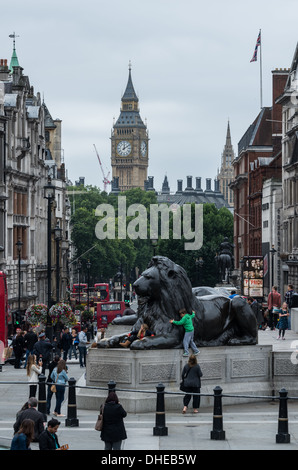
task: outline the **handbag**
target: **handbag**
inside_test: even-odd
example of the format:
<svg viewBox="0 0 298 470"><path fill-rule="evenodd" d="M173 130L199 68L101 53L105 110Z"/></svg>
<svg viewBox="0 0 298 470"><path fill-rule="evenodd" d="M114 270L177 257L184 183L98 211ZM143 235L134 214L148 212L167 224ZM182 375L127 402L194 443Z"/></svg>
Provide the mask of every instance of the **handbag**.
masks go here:
<svg viewBox="0 0 298 470"><path fill-rule="evenodd" d="M52 393L56 393L57 389L56 390L56 385L55 385L58 379L59 374L57 374L57 377L55 382L51 387L51 389L50 389Z"/></svg>
<svg viewBox="0 0 298 470"><path fill-rule="evenodd" d="M186 391L186 388L184 384L184 380L186 379L188 374L190 370L190 368L189 368L186 374L185 375L184 377L183 375L182 381L180 383L180 390L184 392Z"/></svg>
<svg viewBox="0 0 298 470"><path fill-rule="evenodd" d="M95 430L98 431L102 431L103 423L103 411L104 407L102 407L102 409L99 415L98 416L95 426Z"/></svg>

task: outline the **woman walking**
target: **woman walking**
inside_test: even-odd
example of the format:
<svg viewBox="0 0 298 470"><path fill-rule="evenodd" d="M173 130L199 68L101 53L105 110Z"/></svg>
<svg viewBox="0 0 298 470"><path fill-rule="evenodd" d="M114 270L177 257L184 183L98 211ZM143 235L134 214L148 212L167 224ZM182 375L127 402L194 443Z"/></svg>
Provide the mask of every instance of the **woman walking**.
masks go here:
<svg viewBox="0 0 298 470"><path fill-rule="evenodd" d="M39 359L39 362L37 366L36 359L36 355L33 354L28 356L26 370L27 368L27 374L29 382L29 398L32 397L36 397L36 396L38 377L42 372L42 359Z"/></svg>
<svg viewBox="0 0 298 470"><path fill-rule="evenodd" d="M110 392L106 400L102 410L103 414L103 427L101 433L101 438L105 443L105 450L120 450L121 448L122 440L126 439L127 437L123 419L126 417L127 413L119 402L117 394L114 392Z"/></svg>
<svg viewBox="0 0 298 470"><path fill-rule="evenodd" d="M193 412L198 414L198 409L200 405L200 396L195 394L200 393L202 372L196 357L193 353L189 358L187 363L184 367L182 371L182 380L184 384L183 390L186 394L183 399L183 403L184 407L182 413L185 414L187 410L192 396L193 396Z"/></svg>
<svg viewBox="0 0 298 470"><path fill-rule="evenodd" d="M69 379L68 379L66 362L62 359L60 359L57 366L53 371L51 375L51 379L56 386L56 405L53 414L61 417L66 415L61 414L61 406L63 402L65 393L65 386Z"/></svg>

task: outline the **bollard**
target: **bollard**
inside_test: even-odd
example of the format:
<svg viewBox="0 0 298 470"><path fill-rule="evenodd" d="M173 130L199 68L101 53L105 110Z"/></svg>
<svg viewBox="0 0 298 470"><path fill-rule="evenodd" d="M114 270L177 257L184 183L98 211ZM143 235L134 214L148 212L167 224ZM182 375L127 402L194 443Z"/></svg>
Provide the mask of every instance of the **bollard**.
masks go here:
<svg viewBox="0 0 298 470"><path fill-rule="evenodd" d="M279 393L279 409L278 428L278 432L276 435L276 443L290 443L290 435L288 432L288 417L287 404L288 396L287 398L288 393L286 389L282 388Z"/></svg>
<svg viewBox="0 0 298 470"><path fill-rule="evenodd" d="M65 421L65 426L71 427L75 427L79 426L79 421L77 418L76 394L76 389L75 387L76 381L74 378L70 378L68 382L69 386L68 395L68 400L67 417Z"/></svg>
<svg viewBox="0 0 298 470"><path fill-rule="evenodd" d="M47 409L46 390L46 376L42 374L40 374L38 378L39 385L38 390L38 411L40 411L44 416L44 420L46 423L47 419Z"/></svg>
<svg viewBox="0 0 298 470"><path fill-rule="evenodd" d="M213 429L211 432L211 439L216 440L225 440L225 432L223 429L223 425L222 402L222 390L220 386L218 386L214 388L214 402L213 425Z"/></svg>
<svg viewBox="0 0 298 470"><path fill-rule="evenodd" d="M168 434L168 429L165 425L165 395L164 391L165 387L161 382L156 388L157 390L156 411L156 417L155 426L153 429L153 435L156 436L167 436Z"/></svg>

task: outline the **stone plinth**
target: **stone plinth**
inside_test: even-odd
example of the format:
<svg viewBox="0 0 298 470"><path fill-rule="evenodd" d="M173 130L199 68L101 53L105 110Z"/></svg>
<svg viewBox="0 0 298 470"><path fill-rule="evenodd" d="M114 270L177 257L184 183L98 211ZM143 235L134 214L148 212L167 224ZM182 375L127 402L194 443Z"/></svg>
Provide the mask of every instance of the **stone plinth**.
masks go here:
<svg viewBox="0 0 298 470"><path fill-rule="evenodd" d="M292 308L291 311L291 329L296 333L298 333L298 308Z"/></svg>
<svg viewBox="0 0 298 470"><path fill-rule="evenodd" d="M156 386L160 383L164 383L166 392L171 392L171 395L165 395L166 410L181 410L183 395L179 388L181 377L181 371L188 359L182 356L183 349L134 351L129 349L113 348L109 349L90 349L87 356L86 379L82 379L77 385L95 388L77 389L77 400L78 408L98 410L100 405L107 396L107 382L115 381L120 401L128 412L138 413L143 412L151 412L156 410ZM221 386L224 394L272 395L272 346L255 345L254 346L202 348L198 358L203 373L201 393L206 393L212 395L207 397L201 397L201 406L213 406L213 389L217 385ZM226 397L224 404L241 403L251 401L250 399L238 399ZM134 391L140 390L141 394Z"/></svg>

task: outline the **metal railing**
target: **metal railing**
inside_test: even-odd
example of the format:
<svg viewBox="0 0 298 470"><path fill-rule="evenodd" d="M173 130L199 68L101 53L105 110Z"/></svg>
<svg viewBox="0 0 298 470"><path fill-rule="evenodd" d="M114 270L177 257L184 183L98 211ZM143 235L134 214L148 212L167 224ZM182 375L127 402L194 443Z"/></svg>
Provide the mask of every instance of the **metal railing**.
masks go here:
<svg viewBox="0 0 298 470"><path fill-rule="evenodd" d="M282 388L279 392L278 396L242 395L230 394L224 394L221 386L216 386L213 390L213 394L203 393L190 393L194 395L209 397L213 397L213 427L210 433L210 439L215 440L225 440L226 436L223 426L223 416L222 401L224 397L233 398L258 399L279 400L278 430L276 436L276 443L290 443L289 425L288 418L288 400L298 400L298 397L289 397L286 389ZM109 381L106 387L84 386L77 386L75 378L70 378L68 382L65 386L68 390L67 416L65 422L66 427L79 427L79 420L77 416L76 393L76 389L90 389L103 390L108 392L117 390L117 392L133 392L129 389L117 388L117 384L113 381ZM153 435L158 436L168 436L168 429L166 425L165 395L185 395L185 392L170 392L165 390L165 385L161 383L156 386L156 391L152 390L132 390L137 393L156 394L156 401L155 424L153 428ZM44 414L46 422L47 410L46 387L53 384L46 381L46 377L41 374L37 383L30 382L30 385L34 384L38 384L38 411ZM25 384L29 382L22 382L0 381L0 385L5 384L12 384L16 385Z"/></svg>

